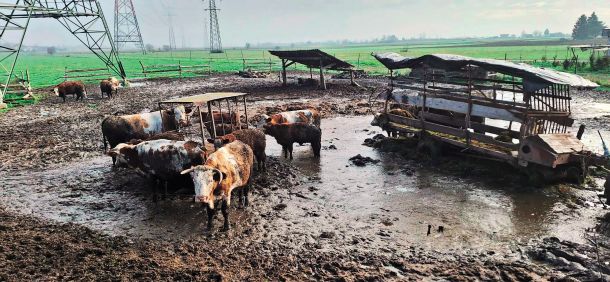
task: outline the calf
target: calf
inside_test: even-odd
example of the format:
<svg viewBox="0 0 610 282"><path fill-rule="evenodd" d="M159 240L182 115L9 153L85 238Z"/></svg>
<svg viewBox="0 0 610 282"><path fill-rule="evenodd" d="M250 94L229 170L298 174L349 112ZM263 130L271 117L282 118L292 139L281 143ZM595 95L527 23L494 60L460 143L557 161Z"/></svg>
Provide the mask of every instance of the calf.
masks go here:
<svg viewBox="0 0 610 282"><path fill-rule="evenodd" d="M167 195L167 185L169 181L178 180L181 176L182 171L190 167L200 165L204 163L207 157L205 149L201 144L193 141L178 141L161 139L161 140L146 141L135 145L121 143L107 153L114 158L118 158L121 162L125 163L130 167L136 169L143 174L149 177L155 181L155 186L153 200L157 201L157 187L162 183Z"/></svg>
<svg viewBox="0 0 610 282"><path fill-rule="evenodd" d="M224 112L223 111L222 116L219 111L212 111L212 115L216 124L224 123L228 123L229 125L232 121L232 123L237 124L238 118L237 114L234 112L230 113L228 112ZM209 112L204 112L203 111L202 116L204 122L208 122L211 121Z"/></svg>
<svg viewBox="0 0 610 282"><path fill-rule="evenodd" d="M128 142L134 139L138 139L145 140L156 134L162 133L164 131L177 130L180 126L189 126L189 117L190 113L185 110L184 106L178 106L171 110L165 110L146 113L122 116L110 116L103 120L102 125L102 130L104 146L104 150L107 151L107 142L112 149L119 144ZM116 164L116 158L113 158L113 164Z"/></svg>
<svg viewBox="0 0 610 282"><path fill-rule="evenodd" d="M55 95L62 98L64 103L66 100L66 95L72 95L76 96L77 102L80 98L81 102L85 96L86 98L87 96L86 88L82 81L66 81L54 87L53 91Z"/></svg>
<svg viewBox="0 0 610 282"><path fill-rule="evenodd" d="M230 134L234 131L232 130L239 130L246 129L249 127L245 124L242 124L241 127L235 124L236 125L226 124L216 124L216 135L219 136ZM211 136L213 136L213 128L211 123L205 123L205 126Z"/></svg>
<svg viewBox="0 0 610 282"><path fill-rule="evenodd" d="M161 133L152 136L143 140L141 139L133 139L128 142L128 144L132 145L136 145L146 141L151 141L164 139L167 140L181 141L185 141L186 137L184 133L182 133L175 131L170 131Z"/></svg>
<svg viewBox="0 0 610 282"><path fill-rule="evenodd" d="M224 136L220 137L215 140L207 140L211 143L214 143L214 145L217 149L225 145L238 140L248 145L252 149L257 161L257 168L258 172L266 170L266 138L265 134L261 131L256 129L245 129L241 130L238 130Z"/></svg>
<svg viewBox="0 0 610 282"><path fill-rule="evenodd" d="M118 95L118 90L121 86L119 80L113 77L110 77L110 78L100 81L101 98L102 97L103 98L105 93L109 98L112 98L113 94Z"/></svg>
<svg viewBox="0 0 610 282"><path fill-rule="evenodd" d="M293 144L297 143L301 144L310 142L315 156L319 158L321 147L321 130L314 126L303 123L296 123L294 124L268 124L263 127L266 134L274 137L278 143L282 146L285 158L288 158L288 153L290 153L290 159L293 159Z"/></svg>
<svg viewBox="0 0 610 282"><path fill-rule="evenodd" d="M224 219L224 230L229 230L229 208L231 200L231 194L234 189L240 188L238 197L240 205L248 206L248 199L249 187L251 183L252 170L254 159L254 155L252 149L247 145L240 141L235 141L219 149L208 157L204 165L197 166L183 171L182 174L190 174L195 186L195 202L201 202L206 204L208 219L207 225L208 229L212 229L212 221L216 213L215 206L216 200L221 201L221 208Z"/></svg>
<svg viewBox="0 0 610 282"><path fill-rule="evenodd" d="M303 123L313 125L320 129L321 123L320 114L316 109L310 108L311 109L284 112L270 116L262 116L265 123L274 125L277 124L286 124Z"/></svg>

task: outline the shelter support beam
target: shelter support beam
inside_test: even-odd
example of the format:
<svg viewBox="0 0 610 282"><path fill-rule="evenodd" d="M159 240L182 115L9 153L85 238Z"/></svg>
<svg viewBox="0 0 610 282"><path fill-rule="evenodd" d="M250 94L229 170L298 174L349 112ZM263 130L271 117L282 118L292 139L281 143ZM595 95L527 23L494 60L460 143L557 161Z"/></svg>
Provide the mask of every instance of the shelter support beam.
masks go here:
<svg viewBox="0 0 610 282"><path fill-rule="evenodd" d="M326 91L327 87L324 74L324 67L323 62L324 61L320 60L320 88Z"/></svg>

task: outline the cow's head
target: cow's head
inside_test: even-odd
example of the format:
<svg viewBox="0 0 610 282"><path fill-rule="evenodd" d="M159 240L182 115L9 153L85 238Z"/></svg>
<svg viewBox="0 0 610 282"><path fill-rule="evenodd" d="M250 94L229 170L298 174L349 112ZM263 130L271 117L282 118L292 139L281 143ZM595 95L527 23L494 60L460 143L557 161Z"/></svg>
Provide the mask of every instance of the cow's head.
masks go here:
<svg viewBox="0 0 610 282"><path fill-rule="evenodd" d="M51 92L55 93L56 97L57 96L61 95L59 93L59 87L54 87L52 91Z"/></svg>
<svg viewBox="0 0 610 282"><path fill-rule="evenodd" d="M114 148L108 151L106 155L116 158L117 164L122 165L132 165L136 161L137 157L136 145L131 144L121 143Z"/></svg>
<svg viewBox="0 0 610 282"><path fill-rule="evenodd" d="M185 127L190 125L190 117L193 113L192 109L188 109L188 110L182 105L180 105L171 110L170 113L174 116L176 124L177 125L181 127Z"/></svg>
<svg viewBox="0 0 610 282"><path fill-rule="evenodd" d="M195 190L195 196L194 198L195 202L207 203L211 209L214 209L215 196L222 196L222 189L217 189L226 178L226 174L215 168L201 165L182 171L181 174L190 174L194 184Z"/></svg>

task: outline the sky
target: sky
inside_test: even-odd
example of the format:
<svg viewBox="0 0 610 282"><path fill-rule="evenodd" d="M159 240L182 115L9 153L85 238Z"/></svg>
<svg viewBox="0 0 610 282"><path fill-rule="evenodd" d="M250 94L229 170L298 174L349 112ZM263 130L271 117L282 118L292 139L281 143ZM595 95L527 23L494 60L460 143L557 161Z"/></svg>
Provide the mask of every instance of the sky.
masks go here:
<svg viewBox="0 0 610 282"><path fill-rule="evenodd" d="M418 37L423 33L429 38L475 37L496 35L506 33L519 35L522 31L531 32L548 28L553 32L570 32L578 16L596 11L601 20L610 24L610 0L377 0L216 0L219 8L219 21L224 47L242 47L247 42L254 44L268 42L283 43L336 40L365 40L393 34L399 37ZM168 14L172 15L177 47L201 48L207 42L206 21L203 0L133 0L145 43L159 46L168 44L168 28L170 20ZM35 19L31 24L24 45L78 46L78 42L53 19ZM113 0L100 0L108 23L113 26Z"/></svg>

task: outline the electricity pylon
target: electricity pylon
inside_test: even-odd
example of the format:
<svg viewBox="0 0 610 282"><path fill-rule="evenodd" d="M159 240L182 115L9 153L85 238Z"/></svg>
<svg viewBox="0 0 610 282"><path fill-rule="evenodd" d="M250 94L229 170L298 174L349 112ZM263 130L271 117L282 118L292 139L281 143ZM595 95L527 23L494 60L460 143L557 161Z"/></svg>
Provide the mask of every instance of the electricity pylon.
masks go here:
<svg viewBox="0 0 610 282"><path fill-rule="evenodd" d="M115 0L114 29L114 39L117 51L121 50L127 44L132 43L146 55L146 52L135 11L134 5L132 0Z"/></svg>
<svg viewBox="0 0 610 282"><path fill-rule="evenodd" d="M209 24L210 30L209 34L210 38L209 45L210 49L210 53L223 53L220 31L218 20L217 13L220 9L216 8L215 0L208 0L208 8L204 10L209 12Z"/></svg>
<svg viewBox="0 0 610 282"><path fill-rule="evenodd" d="M126 75L118 54L110 31L98 0L14 0L15 4L0 3L0 79L5 80L1 88L0 99L0 105L2 104L10 81L13 75L30 21L37 18L55 18L73 35L102 61L113 72L125 79ZM18 40L10 44L9 40Z"/></svg>

